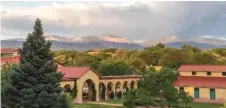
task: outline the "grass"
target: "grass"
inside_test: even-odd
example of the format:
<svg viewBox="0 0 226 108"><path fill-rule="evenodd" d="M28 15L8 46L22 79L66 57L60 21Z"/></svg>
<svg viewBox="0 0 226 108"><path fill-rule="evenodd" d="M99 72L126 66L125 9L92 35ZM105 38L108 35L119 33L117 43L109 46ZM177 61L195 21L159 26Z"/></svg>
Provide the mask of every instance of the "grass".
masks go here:
<svg viewBox="0 0 226 108"><path fill-rule="evenodd" d="M190 104L191 108L219 108L224 105L221 104L217 104L209 103L200 103L194 102ZM121 104L122 102L122 100L120 99L114 99L116 100L111 100L103 101L107 103ZM182 104L181 106L183 106Z"/></svg>
<svg viewBox="0 0 226 108"><path fill-rule="evenodd" d="M126 107L114 106L105 105L93 104L89 104L86 103L82 104L77 104L76 103L75 108L124 108Z"/></svg>
<svg viewBox="0 0 226 108"><path fill-rule="evenodd" d="M219 108L223 105L219 104L207 103L200 103L195 102L191 103L191 108Z"/></svg>
<svg viewBox="0 0 226 108"><path fill-rule="evenodd" d="M120 99L111 99L113 100L108 100L102 102L117 104L122 104L123 101Z"/></svg>

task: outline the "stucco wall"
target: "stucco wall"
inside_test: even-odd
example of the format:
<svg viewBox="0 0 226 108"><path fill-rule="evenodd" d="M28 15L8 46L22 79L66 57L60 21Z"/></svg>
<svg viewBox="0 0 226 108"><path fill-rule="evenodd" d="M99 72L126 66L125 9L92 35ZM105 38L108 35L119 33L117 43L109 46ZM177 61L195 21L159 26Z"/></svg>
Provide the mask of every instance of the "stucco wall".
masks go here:
<svg viewBox="0 0 226 108"><path fill-rule="evenodd" d="M212 101L217 101L226 102L226 88L213 88L211 89L215 89L215 98L216 96L215 100ZM205 100L205 101L202 101L204 102L206 101L207 102L211 102L206 100L210 100L210 88L199 88L199 100L204 100ZM184 89L187 93L188 92L190 93L188 94L194 98L194 87L184 87ZM176 90L179 90L179 87L174 87L178 89Z"/></svg>
<svg viewBox="0 0 226 108"><path fill-rule="evenodd" d="M211 75L207 75L207 72L198 72L197 70L196 75L192 75L192 72L180 72L180 76L199 76L212 77L226 77L226 76L222 76L222 72L211 72Z"/></svg>
<svg viewBox="0 0 226 108"><path fill-rule="evenodd" d="M72 89L74 86L74 81L62 81L61 83L60 81L60 85L62 88L67 84L69 84L71 87Z"/></svg>
<svg viewBox="0 0 226 108"><path fill-rule="evenodd" d="M200 99L210 99L210 89L208 88L199 88L199 95Z"/></svg>
<svg viewBox="0 0 226 108"><path fill-rule="evenodd" d="M77 90L78 88L77 97L77 101L78 103L82 103L82 92L83 84L89 79L95 84L96 94L96 101L99 101L99 77L96 73L91 70L88 71L88 72L77 80Z"/></svg>
<svg viewBox="0 0 226 108"><path fill-rule="evenodd" d="M224 99L226 102L226 89L220 88L216 89L215 88L216 95L216 99Z"/></svg>

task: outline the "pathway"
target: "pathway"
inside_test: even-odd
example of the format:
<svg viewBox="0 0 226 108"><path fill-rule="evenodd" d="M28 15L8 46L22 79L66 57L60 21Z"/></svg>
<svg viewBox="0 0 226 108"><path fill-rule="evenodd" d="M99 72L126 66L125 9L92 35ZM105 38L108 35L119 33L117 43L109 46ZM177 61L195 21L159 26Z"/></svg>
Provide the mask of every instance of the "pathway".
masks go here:
<svg viewBox="0 0 226 108"><path fill-rule="evenodd" d="M121 104L116 104L103 102L86 102L84 103L93 104L99 104L112 106L124 106Z"/></svg>

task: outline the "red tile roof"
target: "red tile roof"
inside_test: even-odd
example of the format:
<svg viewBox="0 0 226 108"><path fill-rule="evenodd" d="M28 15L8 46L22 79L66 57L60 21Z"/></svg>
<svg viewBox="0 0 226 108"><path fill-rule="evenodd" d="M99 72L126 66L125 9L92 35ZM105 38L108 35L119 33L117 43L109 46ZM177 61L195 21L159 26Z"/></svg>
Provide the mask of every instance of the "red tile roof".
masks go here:
<svg viewBox="0 0 226 108"><path fill-rule="evenodd" d="M226 73L226 66L219 66L215 65L217 66L213 65L182 65L179 69L179 71L187 72L194 71L213 71L211 72L218 71L222 72L225 71Z"/></svg>
<svg viewBox="0 0 226 108"><path fill-rule="evenodd" d="M182 86L180 87L186 86L201 87L216 88L226 88L226 77L201 77L195 76L197 77L191 76L181 76L174 82L174 86Z"/></svg>
<svg viewBox="0 0 226 108"><path fill-rule="evenodd" d="M56 71L61 72L66 75L63 76L63 78L70 78L75 79L79 78L85 74L91 69L92 70L99 76L102 76L100 74L90 67L58 67L58 70Z"/></svg>
<svg viewBox="0 0 226 108"><path fill-rule="evenodd" d="M15 56L15 57L1 58L1 65L5 64L7 62L10 64L14 63L19 64L20 62L20 56ZM63 67L63 66L57 63L58 65L58 67Z"/></svg>
<svg viewBox="0 0 226 108"><path fill-rule="evenodd" d="M1 48L1 53L8 53L15 52L19 49L13 48Z"/></svg>
<svg viewBox="0 0 226 108"><path fill-rule="evenodd" d="M136 78L140 79L144 77L141 75L123 75L121 76L103 76L99 79L120 79L131 78L134 79L132 78L138 79Z"/></svg>
<svg viewBox="0 0 226 108"><path fill-rule="evenodd" d="M20 61L20 56L14 56L16 57L6 58L1 58L1 65L6 63L7 61L9 64L16 63L18 64Z"/></svg>

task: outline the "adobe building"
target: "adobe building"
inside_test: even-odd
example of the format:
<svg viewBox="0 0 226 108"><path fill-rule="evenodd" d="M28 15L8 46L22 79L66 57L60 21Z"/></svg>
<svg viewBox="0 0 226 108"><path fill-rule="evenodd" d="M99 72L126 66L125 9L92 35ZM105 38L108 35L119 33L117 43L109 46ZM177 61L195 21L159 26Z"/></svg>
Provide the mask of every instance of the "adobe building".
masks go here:
<svg viewBox="0 0 226 108"><path fill-rule="evenodd" d="M226 101L226 66L222 66L206 65L182 65L179 69L179 73L180 75L176 81L175 80L174 85L178 90L183 91L189 92L189 95L193 97L194 97L195 100L193 101L200 102L220 103L225 103Z"/></svg>
<svg viewBox="0 0 226 108"><path fill-rule="evenodd" d="M122 93L129 89L133 89L137 88L137 82L143 77L139 75L115 76L102 76L92 68L90 67L60 67L59 66L58 71L63 73L65 75L64 76L61 83L61 87L67 89L67 87L71 88L71 89L75 87L77 90L77 97L75 98L75 102L80 103L84 102L85 101L92 101L93 99L94 96L95 98L94 102L95 101L104 100L108 100L109 98L109 94L112 92L117 93L115 92L120 92ZM96 93L91 92L95 89Z"/></svg>

